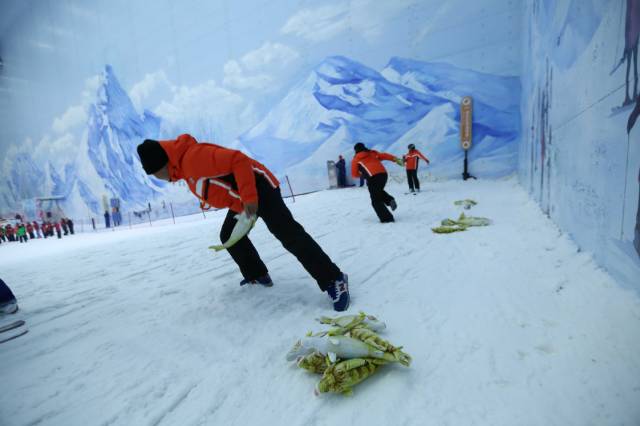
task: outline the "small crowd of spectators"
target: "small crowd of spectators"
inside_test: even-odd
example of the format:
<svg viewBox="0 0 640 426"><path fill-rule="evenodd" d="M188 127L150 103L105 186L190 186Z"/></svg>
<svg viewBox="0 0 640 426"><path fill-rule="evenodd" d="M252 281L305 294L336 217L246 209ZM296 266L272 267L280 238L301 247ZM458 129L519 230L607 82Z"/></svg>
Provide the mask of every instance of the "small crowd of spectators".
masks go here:
<svg viewBox="0 0 640 426"><path fill-rule="evenodd" d="M0 244L3 242L15 242L26 243L30 239L54 237L54 234L59 240L64 235L74 235L74 224L72 220L68 218L63 218L59 221L53 221L45 220L39 224L37 221L29 222L25 222L21 221L15 225L9 224L0 227Z"/></svg>

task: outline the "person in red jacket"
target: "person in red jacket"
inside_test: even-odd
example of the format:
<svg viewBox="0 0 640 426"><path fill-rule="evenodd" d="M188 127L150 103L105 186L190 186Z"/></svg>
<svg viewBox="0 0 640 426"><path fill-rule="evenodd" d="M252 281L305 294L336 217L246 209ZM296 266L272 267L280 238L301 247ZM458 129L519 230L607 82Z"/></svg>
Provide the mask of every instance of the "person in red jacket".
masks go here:
<svg viewBox="0 0 640 426"><path fill-rule="evenodd" d="M57 233L57 238L60 239L62 238L61 233L61 227L59 222L57 221L56 220L53 224L53 226L55 229L56 235ZM51 236L53 236L52 234Z"/></svg>
<svg viewBox="0 0 640 426"><path fill-rule="evenodd" d="M405 165L407 175L407 179L409 187L410 192L415 193L415 191L420 192L420 183L418 179L417 173L419 161L422 158L428 165L430 162L420 151L416 149L414 144L408 144L408 153L403 156L403 160Z"/></svg>
<svg viewBox="0 0 640 426"><path fill-rule="evenodd" d="M364 176L367 182L373 208L382 223L395 222L393 215L387 208L388 205L392 210L396 210L397 206L395 199L384 190L388 177L385 167L382 164L381 160L393 161L402 166L402 160L388 153L381 153L373 150L369 150L362 142L358 142L354 146L355 155L352 161L351 168L352 176L356 178Z"/></svg>
<svg viewBox="0 0 640 426"><path fill-rule="evenodd" d="M37 236L37 238L42 238L40 227L40 226L37 221L33 221L32 224L34 229Z"/></svg>
<svg viewBox="0 0 640 426"><path fill-rule="evenodd" d="M26 231L28 234L30 239L35 239L34 231L32 223L28 222L27 221L26 227Z"/></svg>
<svg viewBox="0 0 640 426"><path fill-rule="evenodd" d="M183 134L175 140L158 141L147 139L136 148L143 167L148 175L171 182L185 180L190 190L200 201L202 208L230 208L220 231L220 241L228 241L236 221L235 216L242 212L249 216L262 218L270 232L292 253L315 280L322 291L327 291L336 311L345 311L349 305L348 277L332 261L314 240L294 218L282 199L278 180L265 166L239 151L208 143L199 144L191 135ZM267 269L249 238L245 236L227 250L240 269L243 279L240 284L261 284L265 286L273 285Z"/></svg>
<svg viewBox="0 0 640 426"><path fill-rule="evenodd" d="M9 224L5 227L6 234L9 241L12 242L16 241L15 234L16 232L14 228Z"/></svg>

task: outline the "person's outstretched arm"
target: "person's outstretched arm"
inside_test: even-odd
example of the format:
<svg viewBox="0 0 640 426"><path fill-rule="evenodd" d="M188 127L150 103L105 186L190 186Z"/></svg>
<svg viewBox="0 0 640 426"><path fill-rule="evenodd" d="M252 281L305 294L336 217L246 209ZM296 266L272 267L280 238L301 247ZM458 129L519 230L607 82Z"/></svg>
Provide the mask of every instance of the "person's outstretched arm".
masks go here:
<svg viewBox="0 0 640 426"><path fill-rule="evenodd" d="M420 152L421 151L416 150L417 153L419 157L423 159L428 164L430 163L429 159Z"/></svg>
<svg viewBox="0 0 640 426"><path fill-rule="evenodd" d="M401 166L403 165L403 160L392 155L392 154L382 152L378 152L378 159L382 160L391 161L392 161Z"/></svg>

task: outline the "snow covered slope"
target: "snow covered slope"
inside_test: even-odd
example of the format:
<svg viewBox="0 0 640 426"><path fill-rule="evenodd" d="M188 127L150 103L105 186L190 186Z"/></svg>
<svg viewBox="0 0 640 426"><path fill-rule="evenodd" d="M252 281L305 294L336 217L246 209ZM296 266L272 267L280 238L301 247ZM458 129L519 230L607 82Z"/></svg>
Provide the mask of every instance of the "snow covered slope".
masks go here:
<svg viewBox="0 0 640 426"><path fill-rule="evenodd" d="M0 347L0 374L5 392L0 392L1 425L194 425L445 425L636 425L639 418L640 366L635 355L640 353L640 297L621 288L549 221L515 181L453 181L424 185L428 191L416 196L401 196L406 187L391 184L389 191L397 197L396 224L378 224L364 188L325 191L301 197L290 206L295 216L350 277L353 313L363 310L387 321L387 336L415 358L410 369L392 365L356 388L354 397L312 396L317 378L286 363L285 354L297 338L318 327L313 318L332 314L328 298L318 290L312 279L259 222L250 235L276 282L273 288L238 287L240 276L227 253L214 254L205 248L216 239L224 210L182 225L76 235L72 238L0 246L1 277L14 289L31 332ZM460 213L452 201L471 197L480 203L470 213L494 219L493 226L450 235L434 235L429 227Z"/></svg>

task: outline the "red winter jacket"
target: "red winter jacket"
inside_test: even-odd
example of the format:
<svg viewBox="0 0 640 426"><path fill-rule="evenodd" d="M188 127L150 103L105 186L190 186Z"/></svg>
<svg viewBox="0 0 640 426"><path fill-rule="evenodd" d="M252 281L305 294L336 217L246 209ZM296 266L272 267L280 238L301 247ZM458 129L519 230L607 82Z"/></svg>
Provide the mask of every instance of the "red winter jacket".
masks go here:
<svg viewBox="0 0 640 426"><path fill-rule="evenodd" d="M397 161L396 157L387 153L381 153L374 150L365 150L367 151L362 151L356 154L353 159L351 165L351 170L353 178L358 178L363 172L366 178L382 173L386 173L386 170L381 161L383 160L392 161Z"/></svg>
<svg viewBox="0 0 640 426"><path fill-rule="evenodd" d="M239 151L208 143L198 143L191 135L183 134L175 140L159 141L169 159L168 167L171 181L176 181L182 179L186 181L192 193L200 200L202 208L228 208L237 212L242 212L244 208L244 203L258 202L258 195L256 185L256 174L263 176L274 188L278 187L279 183L275 176L262 164Z"/></svg>
<svg viewBox="0 0 640 426"><path fill-rule="evenodd" d="M420 158L424 160L429 165L429 161L418 149L411 149L407 154L403 156L405 163L406 170L416 170L418 167L418 163Z"/></svg>

